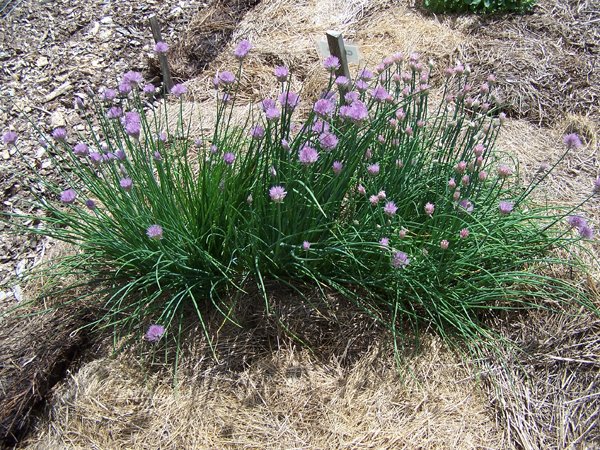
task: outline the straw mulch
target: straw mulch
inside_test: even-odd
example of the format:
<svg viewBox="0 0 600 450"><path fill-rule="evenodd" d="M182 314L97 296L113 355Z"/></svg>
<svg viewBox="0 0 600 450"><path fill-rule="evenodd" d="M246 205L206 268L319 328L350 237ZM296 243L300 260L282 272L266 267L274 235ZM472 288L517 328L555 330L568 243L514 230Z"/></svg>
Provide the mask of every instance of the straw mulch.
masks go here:
<svg viewBox="0 0 600 450"><path fill-rule="evenodd" d="M503 83L501 87L507 107L507 112L540 124L550 124L569 114L587 116L600 127L600 71L598 65L600 53L600 3L596 0L540 0L532 13L526 16L510 15L503 17L483 18L471 24L466 31L469 36L460 52L462 58L469 61L476 71L493 72Z"/></svg>

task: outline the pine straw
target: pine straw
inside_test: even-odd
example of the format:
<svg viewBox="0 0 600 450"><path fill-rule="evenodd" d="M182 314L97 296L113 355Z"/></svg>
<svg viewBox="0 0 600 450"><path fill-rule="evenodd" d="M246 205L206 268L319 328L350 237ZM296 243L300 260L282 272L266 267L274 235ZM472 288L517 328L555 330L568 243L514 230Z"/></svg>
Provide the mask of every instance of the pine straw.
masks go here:
<svg viewBox="0 0 600 450"><path fill-rule="evenodd" d="M514 347L497 348L498 353L490 354L482 364L486 369L490 396L496 400L495 409L509 439L524 449L596 448L600 443L600 428L598 424L600 409L600 318L583 309L559 314L536 311L530 312L517 319L513 317L499 324L502 336L514 343Z"/></svg>
<svg viewBox="0 0 600 450"><path fill-rule="evenodd" d="M507 111L519 117L524 117L535 123L549 124L568 114L587 116L600 126L600 71L597 66L600 53L600 6L597 0L540 0L533 13L525 16L509 15L502 17L483 18L470 26L470 35L461 49L461 57L471 63L474 70L480 73L494 72L499 79L507 82L501 87L507 106Z"/></svg>

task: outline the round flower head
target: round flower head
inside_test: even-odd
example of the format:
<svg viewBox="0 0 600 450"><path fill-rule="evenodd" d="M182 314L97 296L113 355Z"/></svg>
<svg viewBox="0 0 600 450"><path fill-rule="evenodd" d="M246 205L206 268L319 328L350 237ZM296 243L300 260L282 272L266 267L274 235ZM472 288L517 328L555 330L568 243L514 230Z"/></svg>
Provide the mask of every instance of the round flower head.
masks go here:
<svg viewBox="0 0 600 450"><path fill-rule="evenodd" d="M395 215L398 209L398 207L394 204L396 203L389 201L391 202L386 202L385 206L384 207L384 213L390 217Z"/></svg>
<svg viewBox="0 0 600 450"><path fill-rule="evenodd" d="M341 172L343 168L343 163L339 161L334 161L332 165L333 172L337 175L337 174L341 173Z"/></svg>
<svg viewBox="0 0 600 450"><path fill-rule="evenodd" d="M281 103L282 107L289 111L294 110L299 103L300 99L298 94L292 91L284 92L280 94L278 98L280 103Z"/></svg>
<svg viewBox="0 0 600 450"><path fill-rule="evenodd" d="M117 91L113 89L107 89L109 88L102 90L101 96L101 100L108 102L113 100L115 99L117 95Z"/></svg>
<svg viewBox="0 0 600 450"><path fill-rule="evenodd" d="M96 207L96 203L91 199L89 199L85 201L85 203L86 207L91 210L95 210L97 206Z"/></svg>
<svg viewBox="0 0 600 450"><path fill-rule="evenodd" d="M298 155L300 163L304 165L310 165L316 162L319 156L317 150L305 144L300 150Z"/></svg>
<svg viewBox="0 0 600 450"><path fill-rule="evenodd" d="M385 200L387 197L386 193L384 190L380 190L377 195L380 200Z"/></svg>
<svg viewBox="0 0 600 450"><path fill-rule="evenodd" d="M592 239L594 234L593 229L591 226L587 225L578 229L580 236L585 239Z"/></svg>
<svg viewBox="0 0 600 450"><path fill-rule="evenodd" d="M358 78L364 81L368 81L372 79L373 79L374 75L371 71L365 68L358 72Z"/></svg>
<svg viewBox="0 0 600 450"><path fill-rule="evenodd" d="M364 186L360 184L357 187L357 192L362 195L366 195L366 190Z"/></svg>
<svg viewBox="0 0 600 450"><path fill-rule="evenodd" d="M88 147L85 143L79 143L75 145L73 149L73 153L78 156L87 156L89 152Z"/></svg>
<svg viewBox="0 0 600 450"><path fill-rule="evenodd" d="M240 41L237 46L234 52L234 55L237 59L241 60L245 58L251 49L252 47L251 43L248 40L244 39L245 40Z"/></svg>
<svg viewBox="0 0 600 450"><path fill-rule="evenodd" d="M272 201L276 203L280 203L283 202L284 198L286 197L287 193L283 187L281 186L274 186L269 189L269 195Z"/></svg>
<svg viewBox="0 0 600 450"><path fill-rule="evenodd" d="M340 63L339 59L335 56L331 55L326 58L325 59L323 63L324 68L330 72L334 72L340 68Z"/></svg>
<svg viewBox="0 0 600 450"><path fill-rule="evenodd" d="M389 247L389 238L385 237L382 237L379 242L380 245L385 248Z"/></svg>
<svg viewBox="0 0 600 450"><path fill-rule="evenodd" d="M268 108L265 112L265 116L268 122L269 121L274 121L280 118L281 114L281 111L275 107L271 107L273 108Z"/></svg>
<svg viewBox="0 0 600 450"><path fill-rule="evenodd" d="M233 153L229 152L228 152L224 154L223 157L224 162L228 165L232 165L233 164L235 160L235 156Z"/></svg>
<svg viewBox="0 0 600 450"><path fill-rule="evenodd" d="M464 199L459 202L459 206L464 212L471 213L474 209L473 203L467 199Z"/></svg>
<svg viewBox="0 0 600 450"><path fill-rule="evenodd" d="M136 87L143 83L144 81L142 74L139 72L131 71L127 71L123 76L122 83L127 83L133 87Z"/></svg>
<svg viewBox="0 0 600 450"><path fill-rule="evenodd" d="M406 237L408 230L404 228L402 228L399 232L399 236L402 240L403 239Z"/></svg>
<svg viewBox="0 0 600 450"><path fill-rule="evenodd" d="M153 155L153 157L154 161L159 162L161 162L163 159L161 153L159 151L155 151Z"/></svg>
<svg viewBox="0 0 600 450"><path fill-rule="evenodd" d="M119 183L121 188L126 191L129 192L132 188L133 183L131 178L122 178Z"/></svg>
<svg viewBox="0 0 600 450"><path fill-rule="evenodd" d="M303 250L308 251L310 249L311 245L312 244L308 241L303 241L303 242L302 246Z"/></svg>
<svg viewBox="0 0 600 450"><path fill-rule="evenodd" d="M76 192L72 189L67 189L61 193L61 197L60 198L61 202L68 204L70 204L74 202L77 196Z"/></svg>
<svg viewBox="0 0 600 450"><path fill-rule="evenodd" d="M513 203L506 201L503 201L499 202L499 210L502 215L507 215L511 213L513 211L514 205Z"/></svg>
<svg viewBox="0 0 600 450"><path fill-rule="evenodd" d="M380 200L378 196L376 195L371 195L369 198L369 202L374 206L378 204Z"/></svg>
<svg viewBox="0 0 600 450"><path fill-rule="evenodd" d="M230 85L234 83L235 81L235 76L232 72L228 71L222 71L218 76L220 82L226 85Z"/></svg>
<svg viewBox="0 0 600 450"><path fill-rule="evenodd" d="M367 166L367 170L370 175L375 175L379 174L380 171L380 167L378 163L374 163Z"/></svg>
<svg viewBox="0 0 600 450"><path fill-rule="evenodd" d="M123 95L126 95L130 93L133 89L133 87L129 82L125 81L121 81L121 82L118 87L118 91Z"/></svg>
<svg viewBox="0 0 600 450"><path fill-rule="evenodd" d="M403 252L399 251L394 253L391 263L394 268L403 268L409 264L410 263L410 259L409 259L407 254Z"/></svg>
<svg viewBox="0 0 600 450"><path fill-rule="evenodd" d="M157 137L160 142L165 143L167 140L167 134L164 132L160 132Z"/></svg>
<svg viewBox="0 0 600 450"><path fill-rule="evenodd" d="M390 96L390 95L383 86L378 86L376 87L370 91L370 94L375 101L379 102L383 102L387 100Z"/></svg>
<svg viewBox="0 0 600 450"><path fill-rule="evenodd" d="M289 75L289 71L287 67L283 66L276 66L274 70L274 74L278 81L283 82L284 82L288 79Z"/></svg>
<svg viewBox="0 0 600 450"><path fill-rule="evenodd" d="M259 140L263 138L265 134L265 131L263 127L259 125L253 126L250 133L252 138L256 140Z"/></svg>
<svg viewBox="0 0 600 450"><path fill-rule="evenodd" d="M467 163L464 161L460 161L455 167L455 171L460 174L464 173L467 167Z"/></svg>
<svg viewBox="0 0 600 450"><path fill-rule="evenodd" d="M345 98L346 103L350 104L356 101L360 98L360 94L358 92L354 91L350 91L344 95L344 100Z"/></svg>
<svg viewBox="0 0 600 450"><path fill-rule="evenodd" d="M108 110L106 114L107 118L112 119L120 118L123 114L123 112L121 108L116 106L113 106Z"/></svg>
<svg viewBox="0 0 600 450"><path fill-rule="evenodd" d="M325 99L318 99L314 105L313 110L317 115L322 116L329 116L333 113L335 109L335 105L329 100Z"/></svg>
<svg viewBox="0 0 600 450"><path fill-rule="evenodd" d="M9 131L4 133L2 139L4 144L8 146L13 145L15 145L15 141L16 142L18 137L16 132L10 131Z"/></svg>
<svg viewBox="0 0 600 450"><path fill-rule="evenodd" d="M481 181L485 181L487 178L487 172L485 171L480 171L478 175L478 179Z"/></svg>
<svg viewBox="0 0 600 450"><path fill-rule="evenodd" d="M165 332L165 328L161 325L152 324L148 329L144 336L147 341L152 342L154 343L159 341Z"/></svg>
<svg viewBox="0 0 600 450"><path fill-rule="evenodd" d="M334 133L324 132L326 133L322 133L319 137L319 142L321 146L324 150L332 150L336 148L339 142L337 137Z"/></svg>
<svg viewBox="0 0 600 450"><path fill-rule="evenodd" d="M587 221L583 217L576 215L572 215L567 217L567 223L572 227L579 229L584 227L587 226Z"/></svg>
<svg viewBox="0 0 600 450"><path fill-rule="evenodd" d="M289 142L286 139L282 139L281 141L281 145L284 150L288 151L292 150L291 149Z"/></svg>
<svg viewBox="0 0 600 450"><path fill-rule="evenodd" d="M449 241L444 239L440 243L440 248L444 250L448 249L449 245Z"/></svg>
<svg viewBox="0 0 600 450"><path fill-rule="evenodd" d="M63 128L57 128L53 130L52 135L53 138L58 141L63 141L65 140L67 135L67 131Z"/></svg>
<svg viewBox="0 0 600 450"><path fill-rule="evenodd" d="M576 133L572 133L564 136L563 141L565 145L568 149L577 149L581 147L583 145L579 137Z"/></svg>
<svg viewBox="0 0 600 450"><path fill-rule="evenodd" d="M448 182L448 187L452 189L456 188L457 185L455 180L454 178L450 178L450 180Z"/></svg>
<svg viewBox="0 0 600 450"><path fill-rule="evenodd" d="M143 88L143 92L148 95L151 95L155 93L156 89L154 85L152 84L146 84Z"/></svg>
<svg viewBox="0 0 600 450"><path fill-rule="evenodd" d="M474 150L473 150L476 157L478 157L482 156L485 150L485 147L481 144L477 144L474 148Z"/></svg>
<svg viewBox="0 0 600 450"><path fill-rule="evenodd" d="M468 229L466 228L464 228L460 230L459 235L461 239L464 239L468 237L470 233Z"/></svg>
<svg viewBox="0 0 600 450"><path fill-rule="evenodd" d="M369 87L368 83L367 82L360 79L355 82L355 87L358 92L363 93L367 91Z"/></svg>
<svg viewBox="0 0 600 450"><path fill-rule="evenodd" d="M498 167L498 176L501 178L507 178L512 174L512 170L506 165L503 164Z"/></svg>
<svg viewBox="0 0 600 450"><path fill-rule="evenodd" d="M125 124L125 130L127 134L135 139L139 139L140 134L141 130L141 123L132 121Z"/></svg>
<svg viewBox="0 0 600 450"><path fill-rule="evenodd" d="M424 206L425 213L429 216L432 216L434 212L435 208L435 205L429 202Z"/></svg>
<svg viewBox="0 0 600 450"><path fill-rule="evenodd" d="M342 88L346 88L350 85L350 81L347 77L343 76L338 76L335 81L335 83L338 87Z"/></svg>
<svg viewBox="0 0 600 450"><path fill-rule="evenodd" d="M171 88L170 93L176 97L180 97L187 92L187 89L185 85L181 84L176 84Z"/></svg>
<svg viewBox="0 0 600 450"><path fill-rule="evenodd" d="M168 52L169 50L169 46L166 42L162 41L160 41L156 43L154 47L154 51L158 54L164 54Z"/></svg>
<svg viewBox="0 0 600 450"><path fill-rule="evenodd" d="M91 152L89 155L90 160L92 164L96 166L100 164L101 163L103 159L101 154L98 152Z"/></svg>
<svg viewBox="0 0 600 450"><path fill-rule="evenodd" d="M157 224L153 224L148 227L146 231L147 236L151 239L156 240L161 240L163 237L163 230L161 226Z"/></svg>

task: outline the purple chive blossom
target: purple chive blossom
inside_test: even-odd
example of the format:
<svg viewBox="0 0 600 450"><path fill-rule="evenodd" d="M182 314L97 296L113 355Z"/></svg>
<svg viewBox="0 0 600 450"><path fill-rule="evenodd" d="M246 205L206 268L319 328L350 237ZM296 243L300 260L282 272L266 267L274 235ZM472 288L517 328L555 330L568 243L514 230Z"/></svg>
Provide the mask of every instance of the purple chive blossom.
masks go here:
<svg viewBox="0 0 600 450"><path fill-rule="evenodd" d="M379 174L380 171L380 167L378 163L374 163L367 166L367 170L370 175L375 175Z"/></svg>
<svg viewBox="0 0 600 450"><path fill-rule="evenodd" d="M503 201L499 202L499 210L502 215L507 215L511 213L512 212L514 207L513 203L506 201Z"/></svg>
<svg viewBox="0 0 600 450"><path fill-rule="evenodd" d="M339 161L334 161L332 165L333 172L337 175L340 174L343 168L343 163Z"/></svg>
<svg viewBox="0 0 600 450"><path fill-rule="evenodd" d="M460 174L464 173L467 167L467 163L464 161L460 161L455 167L455 171Z"/></svg>
<svg viewBox="0 0 600 450"><path fill-rule="evenodd" d="M211 145L209 149L211 154L213 154L213 155L218 153L218 148L215 144Z"/></svg>
<svg viewBox="0 0 600 450"><path fill-rule="evenodd" d="M148 329L144 337L147 341L152 342L154 343L159 341L165 332L165 328L163 326L159 325L153 324Z"/></svg>
<svg viewBox="0 0 600 450"><path fill-rule="evenodd" d="M123 114L123 112L121 108L116 106L113 106L108 110L106 115L108 119L113 119L120 118Z"/></svg>
<svg viewBox="0 0 600 450"><path fill-rule="evenodd" d="M113 100L116 98L117 94L116 90L107 88L102 91L101 96L101 100L108 102Z"/></svg>
<svg viewBox="0 0 600 450"><path fill-rule="evenodd" d="M312 125L311 129L314 133L318 133L318 134L322 133L326 133L330 131L330 127L329 123L319 119L316 119Z"/></svg>
<svg viewBox="0 0 600 450"><path fill-rule="evenodd" d="M383 86L377 86L369 92L375 101L379 102L383 102L387 100L390 96L390 95Z"/></svg>
<svg viewBox="0 0 600 450"><path fill-rule="evenodd" d="M319 138L319 142L321 146L324 150L332 150L336 148L338 144L338 139L336 135L335 134L326 132L326 133L321 134Z"/></svg>
<svg viewBox="0 0 600 450"><path fill-rule="evenodd" d="M326 99L318 99L314 105L313 110L317 115L324 116L330 116L334 112L335 106L332 102Z"/></svg>
<svg viewBox="0 0 600 450"><path fill-rule="evenodd" d="M262 110L265 112L269 110L269 109L276 108L276 101L270 98L265 98L265 99L261 101L260 105Z"/></svg>
<svg viewBox="0 0 600 450"><path fill-rule="evenodd" d="M276 66L274 70L274 74L278 81L283 82L284 82L288 79L289 75L289 71L287 67L283 66Z"/></svg>
<svg viewBox="0 0 600 450"><path fill-rule="evenodd" d="M394 253L391 263L393 268L403 268L409 264L410 263L410 259L409 259L407 254L403 252L399 251Z"/></svg>
<svg viewBox="0 0 600 450"><path fill-rule="evenodd" d="M449 241L447 240L442 240L440 243L440 248L444 250L448 249L449 245Z"/></svg>
<svg viewBox="0 0 600 450"><path fill-rule="evenodd" d="M265 116L268 122L269 121L274 121L279 119L281 115L281 111L275 107L271 107L273 108L268 108L265 112Z"/></svg>
<svg viewBox="0 0 600 450"><path fill-rule="evenodd" d="M345 101L350 104L356 101L360 98L360 94L359 93L355 91L353 91L346 93L344 96Z"/></svg>
<svg viewBox="0 0 600 450"><path fill-rule="evenodd" d="M387 196L385 191L384 190L380 190L382 191L379 191L377 195L380 200L385 200Z"/></svg>
<svg viewBox="0 0 600 450"><path fill-rule="evenodd" d="M164 54L168 52L169 50L169 46L166 42L162 41L160 41L156 43L154 47L154 51L158 54Z"/></svg>
<svg viewBox="0 0 600 450"><path fill-rule="evenodd" d="M427 215L431 217L433 214L435 209L435 205L429 202L424 206L424 210Z"/></svg>
<svg viewBox="0 0 600 450"><path fill-rule="evenodd" d="M94 210L97 208L96 204L93 199L89 199L85 201L85 205L88 209L93 210Z"/></svg>
<svg viewBox="0 0 600 450"><path fill-rule="evenodd" d="M346 88L350 85L350 81L347 77L343 76L338 76L335 81L335 83L338 87L342 88Z"/></svg>
<svg viewBox="0 0 600 450"><path fill-rule="evenodd" d="M365 68L361 70L358 75L358 78L362 80L367 81L371 80L374 76L374 74L370 71L367 69Z"/></svg>
<svg viewBox="0 0 600 450"><path fill-rule="evenodd" d="M330 72L334 72L340 68L340 64L339 60L336 56L332 55L329 55L323 62L323 66L326 70Z"/></svg>
<svg viewBox="0 0 600 450"><path fill-rule="evenodd" d="M578 230L581 237L585 239L592 239L594 234L593 229L591 226L585 225L587 226L582 227Z"/></svg>
<svg viewBox="0 0 600 450"><path fill-rule="evenodd" d="M381 246L385 248L389 247L389 238L385 237L382 237L379 242L380 246Z"/></svg>
<svg viewBox="0 0 600 450"><path fill-rule="evenodd" d="M9 131L4 133L2 139L4 144L8 145L6 146L14 145L18 137L17 133L16 133L12 131Z"/></svg>
<svg viewBox="0 0 600 450"><path fill-rule="evenodd" d="M356 100L349 105L345 105L340 108L340 116L346 119L356 123L360 123L368 118L368 110L365 104L361 100Z"/></svg>
<svg viewBox="0 0 600 450"><path fill-rule="evenodd" d="M153 155L153 159L157 162L161 162L163 159L161 153L159 151L155 151Z"/></svg>
<svg viewBox="0 0 600 450"><path fill-rule="evenodd" d="M384 207L384 213L389 216L391 217L395 215L398 209L398 207L394 204L396 203L389 201L391 202L386 202L386 203Z"/></svg>
<svg viewBox="0 0 600 450"><path fill-rule="evenodd" d="M464 228L460 230L459 235L461 239L466 239L469 235L470 233L468 229L466 228Z"/></svg>
<svg viewBox="0 0 600 450"><path fill-rule="evenodd" d="M78 156L87 156L89 152L88 146L83 143L79 143L75 145L73 149L73 153Z"/></svg>
<svg viewBox="0 0 600 450"><path fill-rule="evenodd" d="M61 193L60 199L62 203L70 204L74 202L77 196L76 192L72 189L67 189Z"/></svg>
<svg viewBox="0 0 600 450"><path fill-rule="evenodd" d="M102 155L98 152L91 152L89 155L90 160L94 166L99 165L102 161L103 160Z"/></svg>
<svg viewBox="0 0 600 450"><path fill-rule="evenodd" d="M159 240L163 238L163 230L161 226L157 224L153 224L148 227L146 231L147 236L151 239L155 240Z"/></svg>
<svg viewBox="0 0 600 450"><path fill-rule="evenodd" d="M291 149L289 142L286 139L282 139L281 141L281 145L284 150L288 151L292 150Z"/></svg>
<svg viewBox="0 0 600 450"><path fill-rule="evenodd" d="M512 174L512 170L506 165L503 164L498 167L498 176L503 179L507 178Z"/></svg>
<svg viewBox="0 0 600 450"><path fill-rule="evenodd" d="M160 142L165 143L167 140L167 134L164 132L160 132L157 137Z"/></svg>
<svg viewBox="0 0 600 450"><path fill-rule="evenodd" d="M235 160L235 156L233 153L229 152L228 152L224 154L223 157L224 162L228 165L232 165L233 164Z"/></svg>
<svg viewBox="0 0 600 450"><path fill-rule="evenodd" d="M282 107L289 111L293 110L297 106L299 102L299 95L292 91L286 92L280 94L278 98L280 103L281 103Z"/></svg>
<svg viewBox="0 0 600 450"><path fill-rule="evenodd" d="M259 125L255 125L257 126L252 127L250 132L252 139L259 140L263 138L265 134L265 131L263 127Z"/></svg>
<svg viewBox="0 0 600 450"><path fill-rule="evenodd" d="M129 192L132 188L133 183L131 178L122 178L119 183L121 188L127 192Z"/></svg>
<svg viewBox="0 0 600 450"><path fill-rule="evenodd" d="M226 85L230 85L234 83L235 81L235 76L232 72L228 71L224 71L220 73L219 72L218 78L220 82Z"/></svg>
<svg viewBox="0 0 600 450"><path fill-rule="evenodd" d="M146 94L150 95L155 93L156 88L155 87L153 84L146 84L143 88L143 92Z"/></svg>
<svg viewBox="0 0 600 450"><path fill-rule="evenodd" d="M574 133L572 133L564 136L563 141L565 145L568 149L577 149L581 147L583 145L578 135Z"/></svg>
<svg viewBox="0 0 600 450"><path fill-rule="evenodd" d="M593 192L595 194L600 194L600 177L599 177L594 181Z"/></svg>
<svg viewBox="0 0 600 450"><path fill-rule="evenodd" d="M469 200L468 199L464 199L459 202L459 207L465 212L469 213L473 212L474 208L474 207L473 203Z"/></svg>
<svg viewBox="0 0 600 450"><path fill-rule="evenodd" d="M121 82L118 87L118 91L123 95L127 95L128 94L132 91L133 87L131 84L125 81L121 81Z"/></svg>
<svg viewBox="0 0 600 450"><path fill-rule="evenodd" d="M380 200L378 196L376 195L371 195L369 198L369 202L374 206L378 204Z"/></svg>
<svg viewBox="0 0 600 450"><path fill-rule="evenodd" d="M369 86L368 83L362 80L357 80L355 84L355 88L361 93L365 92L367 91Z"/></svg>
<svg viewBox="0 0 600 450"><path fill-rule="evenodd" d="M129 83L132 87L137 86L138 86L144 82L143 75L139 72L131 71L127 71L123 76L121 83Z"/></svg>
<svg viewBox="0 0 600 450"><path fill-rule="evenodd" d="M269 189L269 195L271 200L276 203L282 203L287 194L286 190L281 186L274 186Z"/></svg>
<svg viewBox="0 0 600 450"><path fill-rule="evenodd" d="M65 140L67 135L67 131L63 128L57 128L53 130L52 135L53 138L58 141L63 141Z"/></svg>
<svg viewBox="0 0 600 450"><path fill-rule="evenodd" d="M239 60L241 60L245 58L252 47L251 43L248 40L244 39L244 40L240 41L237 46L234 52L234 56Z"/></svg>
<svg viewBox="0 0 600 450"><path fill-rule="evenodd" d="M305 144L300 150L298 154L298 158L301 164L306 165L310 165L316 162L319 156L317 150Z"/></svg>
<svg viewBox="0 0 600 450"><path fill-rule="evenodd" d="M125 124L125 129L126 133L135 139L138 139L141 131L141 124L137 122L130 122Z"/></svg>
<svg viewBox="0 0 600 450"><path fill-rule="evenodd" d="M579 229L584 227L587 226L587 221L582 217L577 215L567 216L567 222L571 227Z"/></svg>
<svg viewBox="0 0 600 450"><path fill-rule="evenodd" d="M312 244L308 241L303 241L303 242L302 246L303 250L308 251L310 249L311 245Z"/></svg>
<svg viewBox="0 0 600 450"><path fill-rule="evenodd" d="M181 84L176 84L171 88L170 93L173 95L177 97L181 97L183 95L187 92L187 88L185 85Z"/></svg>
<svg viewBox="0 0 600 450"><path fill-rule="evenodd" d="M357 192L362 195L366 195L366 190L364 186L360 184L357 187Z"/></svg>

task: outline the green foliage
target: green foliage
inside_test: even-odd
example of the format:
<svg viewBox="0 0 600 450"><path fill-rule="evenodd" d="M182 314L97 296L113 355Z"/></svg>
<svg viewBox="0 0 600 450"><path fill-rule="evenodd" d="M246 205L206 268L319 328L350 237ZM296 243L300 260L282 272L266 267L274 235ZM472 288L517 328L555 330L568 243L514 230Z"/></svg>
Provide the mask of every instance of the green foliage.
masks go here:
<svg viewBox="0 0 600 450"><path fill-rule="evenodd" d="M423 5L426 9L436 13L461 13L470 12L488 14L510 12L525 12L531 10L535 4L537 0L424 0Z"/></svg>
<svg viewBox="0 0 600 450"><path fill-rule="evenodd" d="M232 114L243 68L241 63L236 75L223 73L217 89L217 123L212 133L192 137L180 106L178 121L167 121L167 101L151 101L137 89L114 100L93 100L95 110L89 113L89 151L74 151L73 142L46 138L62 177L61 186L40 179L46 191L39 199L42 225L27 230L74 244L80 251L55 268L58 274L72 274L94 288L87 293L101 303L106 314L97 325L112 326L119 332L145 329L151 322L165 327L168 333L177 334L182 319L193 313L204 326L207 312L216 312L235 323L232 311L251 285L257 286L269 308L267 282L276 281L295 287L306 285L346 296L383 322L396 337L402 319L433 325L440 333L472 338L486 334L481 317L491 310L534 306L538 300L585 300L578 287L543 274L546 267L578 263L549 257L550 249L571 248L581 238L560 223L570 209L536 207L528 198L548 172L539 175L528 185L520 185L517 164L493 148L504 118L495 111L494 77L474 87L467 67L448 68L438 104L429 99L433 72L416 54L405 60L398 55L379 66L374 76L365 70L340 93L331 75L324 95L307 115L298 113L289 81L280 81L279 101L263 101L245 124L233 123ZM122 119L108 117L116 108L129 112Z"/></svg>

